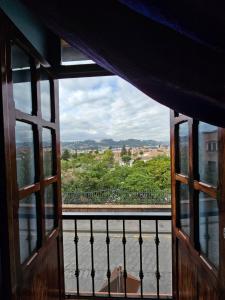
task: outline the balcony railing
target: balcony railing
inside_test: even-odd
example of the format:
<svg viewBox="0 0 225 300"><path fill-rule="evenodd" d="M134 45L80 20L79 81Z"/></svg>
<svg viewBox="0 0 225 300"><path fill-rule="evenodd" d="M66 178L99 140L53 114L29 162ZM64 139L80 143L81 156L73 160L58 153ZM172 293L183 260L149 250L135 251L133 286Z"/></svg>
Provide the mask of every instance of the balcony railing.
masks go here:
<svg viewBox="0 0 225 300"><path fill-rule="evenodd" d="M69 192L63 192L63 200L64 204L126 204L137 205L144 204L148 205L152 204L158 204L162 205L171 203L171 196L169 190L162 190L156 189L141 191L131 191L123 189L111 189L107 190L103 190L88 192L79 191Z"/></svg>
<svg viewBox="0 0 225 300"><path fill-rule="evenodd" d="M63 221L64 257L66 297L71 299L101 297L108 298L136 298L159 299L171 299L172 290L171 233L171 212L134 212L130 213L122 212L108 213L102 212L93 213L87 212L79 212L75 213L63 212Z"/></svg>

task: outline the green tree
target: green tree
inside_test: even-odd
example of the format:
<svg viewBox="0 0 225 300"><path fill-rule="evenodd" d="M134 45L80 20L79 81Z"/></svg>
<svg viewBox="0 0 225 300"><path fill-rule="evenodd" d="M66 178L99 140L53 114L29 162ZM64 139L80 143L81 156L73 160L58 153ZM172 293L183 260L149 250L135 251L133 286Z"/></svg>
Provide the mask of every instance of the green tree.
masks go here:
<svg viewBox="0 0 225 300"><path fill-rule="evenodd" d="M64 160L69 160L71 156L71 155L68 149L66 149L63 151L62 158Z"/></svg>
<svg viewBox="0 0 225 300"><path fill-rule="evenodd" d="M146 162L139 160L135 160L131 166L128 166L128 162L130 161L131 157L127 155L124 158L127 164L123 165L119 165L114 159L114 155L112 150L108 149L103 153L95 154L86 153L78 154L77 157L66 160L62 159L62 188L63 192L86 191L90 192L98 190L113 189L124 189L132 191L140 191L140 192L154 189L155 190L162 191L170 188L170 158L166 156L158 156Z"/></svg>
<svg viewBox="0 0 225 300"><path fill-rule="evenodd" d="M127 164L131 161L131 156L127 155L123 155L122 157L122 161Z"/></svg>
<svg viewBox="0 0 225 300"><path fill-rule="evenodd" d="M115 167L109 170L106 173L101 179L101 185L102 189L118 189L123 187L123 184L130 172L130 167L126 166L127 165L123 166L116 165Z"/></svg>
<svg viewBox="0 0 225 300"><path fill-rule="evenodd" d="M131 157L132 156L131 149L130 147L127 152L127 155Z"/></svg>
<svg viewBox="0 0 225 300"><path fill-rule="evenodd" d="M127 155L127 151L125 146L124 144L121 150L120 156L123 157L121 156Z"/></svg>
<svg viewBox="0 0 225 300"><path fill-rule="evenodd" d="M108 150L105 150L102 156L102 161L105 165L106 167L111 168L114 166L114 155L111 149L106 149Z"/></svg>
<svg viewBox="0 0 225 300"><path fill-rule="evenodd" d="M76 148L75 151L75 152L72 156L72 158L77 158L78 155L77 150Z"/></svg>

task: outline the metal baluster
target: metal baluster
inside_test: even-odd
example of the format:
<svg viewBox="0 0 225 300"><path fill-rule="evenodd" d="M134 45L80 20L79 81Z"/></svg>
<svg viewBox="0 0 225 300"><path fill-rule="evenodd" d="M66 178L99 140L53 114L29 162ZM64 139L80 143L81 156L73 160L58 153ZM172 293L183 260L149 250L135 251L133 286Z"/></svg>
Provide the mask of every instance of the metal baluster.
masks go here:
<svg viewBox="0 0 225 300"><path fill-rule="evenodd" d="M142 233L142 222L140 218L139 223L139 237L140 253L140 267L139 276L141 284L141 298L143 298L143 276L144 278L142 263L142 246L143 242Z"/></svg>
<svg viewBox="0 0 225 300"><path fill-rule="evenodd" d="M95 283L94 279L95 275L94 262L94 251L93 246L94 242L93 229L93 221L91 218L90 223L90 230L91 234L90 236L91 252L91 269L92 285L92 295L95 296Z"/></svg>
<svg viewBox="0 0 225 300"><path fill-rule="evenodd" d="M107 270L108 286L108 294L109 298L111 296L110 285L111 272L110 269L110 258L109 247L110 241L109 232L109 228L108 219L106 219L106 236L107 252Z"/></svg>
<svg viewBox="0 0 225 300"><path fill-rule="evenodd" d="M157 299L161 299L159 297L159 282L160 278L159 265L159 245L160 241L158 235L158 221L156 218L155 222L156 228L156 235L155 239L156 249L156 272L155 272L157 283Z"/></svg>
<svg viewBox="0 0 225 300"><path fill-rule="evenodd" d="M127 296L127 278L126 263L126 243L125 228L125 221L123 218L123 236L122 240L123 246L123 251L124 267L123 275L124 279L124 292L126 298Z"/></svg>
<svg viewBox="0 0 225 300"><path fill-rule="evenodd" d="M78 254L78 244L79 238L77 232L77 221L75 218L74 222L75 236L74 238L75 248L76 267L75 274L76 278L77 290L77 296L79 296L79 277L80 271L79 271Z"/></svg>

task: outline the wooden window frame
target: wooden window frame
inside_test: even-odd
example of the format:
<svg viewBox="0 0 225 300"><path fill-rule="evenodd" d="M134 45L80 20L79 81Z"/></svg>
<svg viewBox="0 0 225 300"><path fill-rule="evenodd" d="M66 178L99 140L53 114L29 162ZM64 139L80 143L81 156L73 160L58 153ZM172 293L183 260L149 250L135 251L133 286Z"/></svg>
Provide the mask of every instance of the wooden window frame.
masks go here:
<svg viewBox="0 0 225 300"><path fill-rule="evenodd" d="M32 125L34 140L35 174L35 181L33 184L19 188L17 187L15 192L17 195L18 202L16 210L18 210L20 200L34 193L36 195L37 211L37 224L38 228L37 247L21 265L17 258L17 265L20 265L23 271L30 266L31 262L34 260L37 253L46 242L47 240L51 238L58 229L57 217L61 208L61 204L56 200L61 198L61 186L60 171L58 167L60 156L60 146L57 142L59 136L58 129L58 125L55 123L59 112L57 107L55 107L55 101L54 97L56 89L58 89L58 84L49 71L36 57L35 53L28 52L25 40L23 44L23 39L11 38L7 46L7 52L11 53L12 44L16 44L20 48L28 55L30 61L31 73L32 112L31 115L15 108L12 89L13 83L11 71L9 72L8 77L10 82L9 87L10 101L12 101L12 107L14 107L14 111L12 114L12 119L14 115L14 122L18 121ZM53 175L48 177L44 178L43 163L43 154L42 131L42 127L51 130L52 140L52 149ZM42 118L41 109L40 76L41 72L46 72L50 85L51 113L51 120L47 121ZM47 236L45 229L45 218L44 195L44 188L53 183L54 199L54 228ZM15 132L12 138L12 148L16 149L15 138ZM11 55L8 55L8 64L10 71L11 69ZM17 233L19 229L18 219L15 225ZM13 157L15 169L16 167L15 157L16 153L14 153ZM16 238L16 244L19 244L19 235ZM16 176L15 174L15 182L17 182Z"/></svg>
<svg viewBox="0 0 225 300"><path fill-rule="evenodd" d="M172 210L173 216L173 228L177 235L184 243L192 245L196 252L195 254L199 256L204 264L217 276L219 271L200 249L199 234L199 192L202 192L210 196L217 201L219 207L219 186L215 187L200 181L199 175L198 154L198 128L199 122L187 116L171 111L171 139L172 143L171 147L172 169L171 168L172 190L172 195L174 195L172 200L173 204ZM189 133L189 153L188 176L176 172L179 170L179 145L178 126L183 123L188 121ZM178 190L179 183L187 184L189 188L190 214L190 237L181 229L180 223ZM218 151L218 164L221 159L219 155L219 148ZM222 129L218 128L218 134L220 134Z"/></svg>

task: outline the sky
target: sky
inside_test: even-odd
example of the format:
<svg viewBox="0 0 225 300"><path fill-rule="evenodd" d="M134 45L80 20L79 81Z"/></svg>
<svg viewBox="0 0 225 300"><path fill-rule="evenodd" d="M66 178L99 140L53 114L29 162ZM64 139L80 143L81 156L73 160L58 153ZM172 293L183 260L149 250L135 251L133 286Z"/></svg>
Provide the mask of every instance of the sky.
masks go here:
<svg viewBox="0 0 225 300"><path fill-rule="evenodd" d="M99 140L107 138L111 138L115 140L136 139L144 140L151 139L159 141L169 141L169 109L153 100L124 80L116 76L106 76L104 77L80 78L60 80L59 87L60 115L60 123L61 141L73 141L90 139L95 140Z"/></svg>

